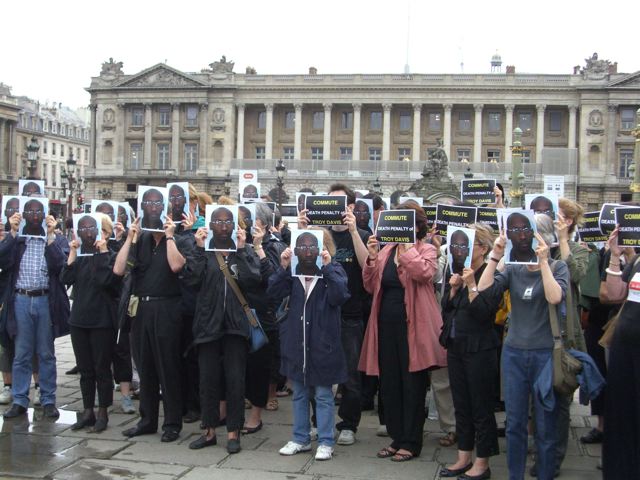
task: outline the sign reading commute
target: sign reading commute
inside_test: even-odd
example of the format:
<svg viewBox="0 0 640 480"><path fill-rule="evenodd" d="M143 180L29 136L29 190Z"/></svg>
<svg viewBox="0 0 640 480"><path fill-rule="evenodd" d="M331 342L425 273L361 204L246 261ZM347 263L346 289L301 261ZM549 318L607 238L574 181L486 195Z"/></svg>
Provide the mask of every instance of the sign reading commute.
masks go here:
<svg viewBox="0 0 640 480"><path fill-rule="evenodd" d="M426 206L423 206L423 210L427 218L427 223L430 229L432 227L436 220L436 214L437 206L435 205L430 205Z"/></svg>
<svg viewBox="0 0 640 480"><path fill-rule="evenodd" d="M492 228L495 233L499 233L499 228L497 210L496 208L488 207L477 207L477 214L476 221L484 223L488 225Z"/></svg>
<svg viewBox="0 0 640 480"><path fill-rule="evenodd" d="M640 246L640 207L624 207L615 209L615 217L616 223L619 227L618 236L618 245L626 247L636 247Z"/></svg>
<svg viewBox="0 0 640 480"><path fill-rule="evenodd" d="M593 243L600 247L604 245L608 238L608 235L602 233L599 224L600 211L594 211L592 212L586 212L583 216L583 225L578 227L578 231L580 240L586 243Z"/></svg>
<svg viewBox="0 0 640 480"><path fill-rule="evenodd" d="M406 209L408 210L389 210L380 212L375 232L376 238L381 243L394 243L413 244L416 242L415 221L415 210Z"/></svg>
<svg viewBox="0 0 640 480"><path fill-rule="evenodd" d="M492 179L463 179L461 182L461 201L468 202L474 204L490 204L495 203L496 199L494 191L496 181Z"/></svg>
<svg viewBox="0 0 640 480"><path fill-rule="evenodd" d="M307 210L306 216L308 217L309 221L308 225L324 226L339 225L343 225L343 216L347 210L346 205L346 196L336 195L306 195L305 202L305 207Z"/></svg>
<svg viewBox="0 0 640 480"><path fill-rule="evenodd" d="M438 204L437 206L436 219L437 231L436 233L444 237L447 235L447 226L449 225L465 227L476 222L477 207L457 206Z"/></svg>
<svg viewBox="0 0 640 480"><path fill-rule="evenodd" d="M616 224L615 214L615 210L617 207L621 207L621 205L615 204L611 204L607 203L602 205L599 215L598 225L599 223L600 232L608 237L615 228Z"/></svg>

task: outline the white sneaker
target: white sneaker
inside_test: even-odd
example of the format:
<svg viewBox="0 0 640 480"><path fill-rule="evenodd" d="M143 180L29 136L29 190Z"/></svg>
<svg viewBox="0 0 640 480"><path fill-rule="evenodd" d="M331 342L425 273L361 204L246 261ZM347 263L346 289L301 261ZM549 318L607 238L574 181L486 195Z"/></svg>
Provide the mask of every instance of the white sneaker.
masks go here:
<svg viewBox="0 0 640 480"><path fill-rule="evenodd" d="M311 450L311 444L304 445L291 441L289 441L286 445L279 450L280 455L290 456L302 452L307 452Z"/></svg>
<svg viewBox="0 0 640 480"><path fill-rule="evenodd" d="M337 440L337 444L342 445L351 445L355 443L355 434L353 431L346 429L342 430L341 429L339 436Z"/></svg>
<svg viewBox="0 0 640 480"><path fill-rule="evenodd" d="M381 425L377 428L376 435L376 436L383 437L389 437L386 425Z"/></svg>
<svg viewBox="0 0 640 480"><path fill-rule="evenodd" d="M316 427L312 427L310 430L310 441L316 441L318 437L318 432Z"/></svg>
<svg viewBox="0 0 640 480"><path fill-rule="evenodd" d="M33 401L34 405L39 406L41 405L40 390L40 388L34 388L34 397Z"/></svg>
<svg viewBox="0 0 640 480"><path fill-rule="evenodd" d="M11 391L11 387L5 385L0 393L0 404L5 405L11 404L13 399Z"/></svg>
<svg viewBox="0 0 640 480"><path fill-rule="evenodd" d="M333 451L333 447L332 447L325 445L319 445L316 451L315 460L321 461L330 460L332 457Z"/></svg>

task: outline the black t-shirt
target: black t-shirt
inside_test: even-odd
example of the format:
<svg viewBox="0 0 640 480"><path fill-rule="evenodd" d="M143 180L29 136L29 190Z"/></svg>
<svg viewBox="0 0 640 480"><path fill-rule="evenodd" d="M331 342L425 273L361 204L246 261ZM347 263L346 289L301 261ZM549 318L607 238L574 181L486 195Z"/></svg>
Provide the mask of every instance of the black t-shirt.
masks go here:
<svg viewBox="0 0 640 480"><path fill-rule="evenodd" d="M625 344L629 344L640 347L640 302L636 301L632 301L628 298L621 311L620 316L619 323L616 329L615 335L619 337ZM636 274L640 276L640 261L636 265L637 255L625 268L622 275L622 280L631 287L630 283ZM640 288L635 286L636 291Z"/></svg>
<svg viewBox="0 0 640 480"><path fill-rule="evenodd" d="M397 268L395 261L395 247L393 252L390 256L384 268L381 282L382 294L379 317L379 322L386 323L394 323L406 320L406 309L404 301L405 290L399 278Z"/></svg>
<svg viewBox="0 0 640 480"><path fill-rule="evenodd" d="M167 259L167 241L164 235L157 245L151 232L141 232L137 245L135 264L133 271L134 277L134 291L137 296L167 297L180 296L181 290L178 274L172 272ZM184 239L179 236L174 236L179 251L184 255L183 251L186 247Z"/></svg>
<svg viewBox="0 0 640 480"><path fill-rule="evenodd" d="M363 313L362 308L362 299L366 293L363 286L362 274L362 270L358 262L351 234L348 230L340 231L330 230L336 247L336 252L333 259L341 264L347 274L348 282L348 286L351 297L346 303L342 305L342 316L345 318L362 318ZM366 245L369 235L365 230L358 229L358 234L364 244Z"/></svg>

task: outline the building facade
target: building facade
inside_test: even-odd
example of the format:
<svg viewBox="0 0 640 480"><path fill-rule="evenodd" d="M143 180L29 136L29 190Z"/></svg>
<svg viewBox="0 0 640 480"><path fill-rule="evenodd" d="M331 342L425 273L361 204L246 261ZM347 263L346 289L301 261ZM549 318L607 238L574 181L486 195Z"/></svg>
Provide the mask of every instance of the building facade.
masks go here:
<svg viewBox="0 0 640 480"><path fill-rule="evenodd" d="M447 153L454 178L466 173L499 179L507 187L511 170L512 129L521 127L526 188L532 191L540 189L544 174L565 175L566 193L593 207L603 202L626 199L630 177L629 168L633 155L635 112L640 104L640 72L628 74L617 73L617 65L593 56L570 75L518 74L509 66L506 74L318 75L314 68L306 75L258 75L249 68L246 74L236 74L225 57L197 73L184 73L162 63L130 76L123 73L121 62L104 62L100 76L93 78L90 86L92 125L88 195L110 191L115 198L133 198L138 184L184 179L214 195L237 192L237 169L258 169L264 192L275 185L275 163L281 158L287 167L286 189L290 196L301 187L323 190L329 182L342 178L357 188L371 188L378 178L384 193L407 188L418 176L431 150L440 142Z"/></svg>

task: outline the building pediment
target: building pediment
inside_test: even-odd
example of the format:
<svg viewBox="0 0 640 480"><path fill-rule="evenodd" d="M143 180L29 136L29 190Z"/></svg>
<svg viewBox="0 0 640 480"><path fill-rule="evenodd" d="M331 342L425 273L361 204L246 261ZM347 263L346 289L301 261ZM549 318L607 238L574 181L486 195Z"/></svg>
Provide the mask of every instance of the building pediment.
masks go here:
<svg viewBox="0 0 640 480"><path fill-rule="evenodd" d="M158 64L154 66L128 78L124 79L115 85L116 88L143 88L147 89L164 88L206 87L208 84L178 70L163 64Z"/></svg>
<svg viewBox="0 0 640 480"><path fill-rule="evenodd" d="M640 89L640 71L636 72L628 75L609 83L608 87L617 88L636 88Z"/></svg>

